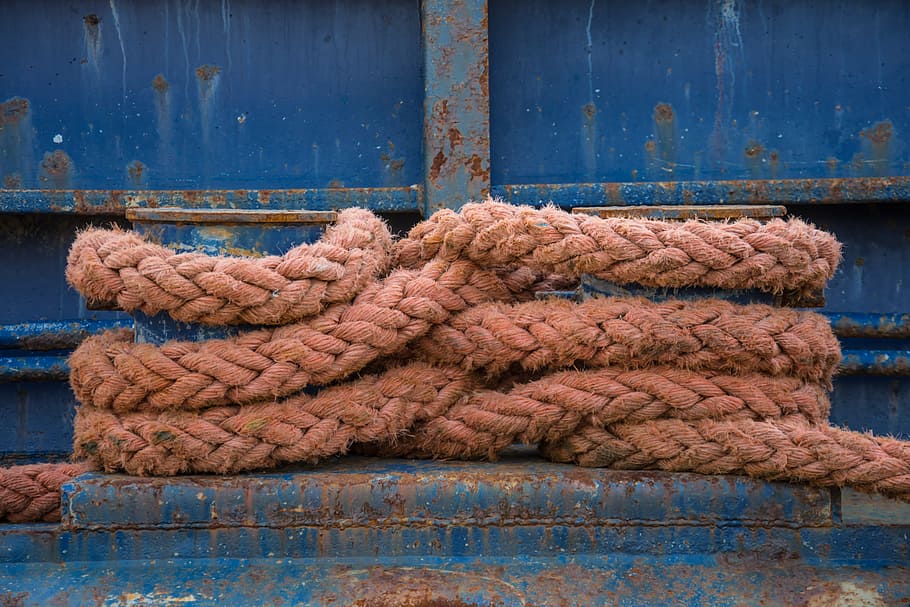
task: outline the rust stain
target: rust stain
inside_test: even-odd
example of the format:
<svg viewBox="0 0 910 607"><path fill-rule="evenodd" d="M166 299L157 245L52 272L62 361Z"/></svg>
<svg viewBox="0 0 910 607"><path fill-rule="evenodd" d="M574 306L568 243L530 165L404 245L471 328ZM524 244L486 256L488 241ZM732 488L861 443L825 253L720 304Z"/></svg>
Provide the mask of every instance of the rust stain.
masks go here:
<svg viewBox="0 0 910 607"><path fill-rule="evenodd" d="M351 604L350 607L484 607L489 604L467 603L459 599L435 598L407 598L403 599L392 597L390 598L380 597L374 598L360 599Z"/></svg>
<svg viewBox="0 0 910 607"><path fill-rule="evenodd" d="M6 175L3 180L3 187L6 189L17 189L22 187L21 176L17 173L11 173L13 174Z"/></svg>
<svg viewBox="0 0 910 607"><path fill-rule="evenodd" d="M474 154L464 162L473 179L480 179L486 182L489 178L489 168L484 169L483 160L478 154Z"/></svg>
<svg viewBox="0 0 910 607"><path fill-rule="evenodd" d="M74 212L77 214L122 214L124 206L122 191L114 190L110 191L104 199L100 200L96 198L88 199L83 190L74 190L72 193L74 201ZM53 192L49 192L49 197L56 194Z"/></svg>
<svg viewBox="0 0 910 607"><path fill-rule="evenodd" d="M0 607L25 607L30 596L30 593L26 592L12 592L8 591L0 594Z"/></svg>
<svg viewBox="0 0 910 607"><path fill-rule="evenodd" d="M447 133L447 137L449 141L450 149L450 153L454 151L457 146L462 145L463 141L463 137L460 131L457 127L450 127Z"/></svg>
<svg viewBox="0 0 910 607"><path fill-rule="evenodd" d="M761 144L753 140L749 142L744 151L746 157L750 159L760 158L763 153L764 153L765 149Z"/></svg>
<svg viewBox="0 0 910 607"><path fill-rule="evenodd" d="M592 101L582 106L582 112L586 120L593 120L597 112L595 104Z"/></svg>
<svg viewBox="0 0 910 607"><path fill-rule="evenodd" d="M656 144L654 140L653 139L649 139L645 144L644 148L647 153L652 155L655 153L656 149Z"/></svg>
<svg viewBox="0 0 910 607"><path fill-rule="evenodd" d="M655 124L656 148L658 156L669 165L667 168L672 172L675 165L677 152L677 135L675 113L672 107L669 103L661 102L655 105L653 112L653 119Z"/></svg>
<svg viewBox="0 0 910 607"><path fill-rule="evenodd" d="M658 103L654 109L654 119L657 124L662 124L674 122L675 116L672 106L668 103Z"/></svg>
<svg viewBox="0 0 910 607"><path fill-rule="evenodd" d="M893 126L891 122L886 120L877 123L873 125L868 129L860 130L860 137L866 138L868 140L874 145L885 145L891 140L893 133Z"/></svg>
<svg viewBox="0 0 910 607"><path fill-rule="evenodd" d="M890 153L890 145L893 135L893 126L890 120L885 120L877 123L866 129L860 131L860 137L867 140L871 149L871 159L869 163L871 166L875 175L880 176L886 176L888 169L888 164Z"/></svg>
<svg viewBox="0 0 910 607"><path fill-rule="evenodd" d="M206 82L214 79L220 72L221 68L217 65L205 64L195 69L196 78L200 81Z"/></svg>
<svg viewBox="0 0 910 607"><path fill-rule="evenodd" d="M832 177L836 176L838 168L839 162L837 158L833 157L826 158L826 165L829 172Z"/></svg>
<svg viewBox="0 0 910 607"><path fill-rule="evenodd" d="M441 149L439 150L433 159L429 172L429 179L434 182L438 180L441 171L447 160L447 158Z"/></svg>
<svg viewBox="0 0 910 607"><path fill-rule="evenodd" d="M778 150L771 150L769 154L769 162L771 173L772 178L777 178L779 175L781 166L779 154Z"/></svg>
<svg viewBox="0 0 910 607"><path fill-rule="evenodd" d="M328 188L333 189L341 189L345 187L343 181L336 178L329 181L328 186Z"/></svg>
<svg viewBox="0 0 910 607"><path fill-rule="evenodd" d="M158 93L166 93L169 89L169 84L163 74L159 73L153 78L152 83L152 88ZM198 74L198 68L197 70L197 76Z"/></svg>
<svg viewBox="0 0 910 607"><path fill-rule="evenodd" d="M20 97L13 97L0 104L0 130L7 126L17 125L27 117L29 110L29 104L28 100Z"/></svg>
<svg viewBox="0 0 910 607"><path fill-rule="evenodd" d="M39 180L43 183L48 183L54 188L63 188L68 187L73 171L73 163L71 159L65 151L59 149L52 152L46 152L40 164L40 171Z"/></svg>
<svg viewBox="0 0 910 607"><path fill-rule="evenodd" d="M129 182L132 187L142 187L144 183L147 168L140 160L134 160L128 164L126 168Z"/></svg>
<svg viewBox="0 0 910 607"><path fill-rule="evenodd" d="M87 57L83 59L82 63L88 63L96 69L102 53L101 22L101 18L94 13L83 16L83 27L85 35L85 44Z"/></svg>

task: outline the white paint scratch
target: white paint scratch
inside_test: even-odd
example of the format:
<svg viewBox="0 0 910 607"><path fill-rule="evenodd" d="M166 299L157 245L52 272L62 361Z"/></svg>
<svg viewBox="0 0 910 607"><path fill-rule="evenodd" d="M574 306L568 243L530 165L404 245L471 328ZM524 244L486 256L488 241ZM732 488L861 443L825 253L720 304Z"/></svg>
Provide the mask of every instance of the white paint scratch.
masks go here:
<svg viewBox="0 0 910 607"><path fill-rule="evenodd" d="M589 89L589 102L594 103L593 70L593 49L592 30L593 16L596 0L591 0L586 28L586 32L587 44L586 48L587 52L587 73Z"/></svg>
<svg viewBox="0 0 910 607"><path fill-rule="evenodd" d="M122 95L125 103L126 98L126 82L127 60L125 48L118 11L116 5L115 0L109 0L109 4L111 9L115 27L119 41L122 57Z"/></svg>

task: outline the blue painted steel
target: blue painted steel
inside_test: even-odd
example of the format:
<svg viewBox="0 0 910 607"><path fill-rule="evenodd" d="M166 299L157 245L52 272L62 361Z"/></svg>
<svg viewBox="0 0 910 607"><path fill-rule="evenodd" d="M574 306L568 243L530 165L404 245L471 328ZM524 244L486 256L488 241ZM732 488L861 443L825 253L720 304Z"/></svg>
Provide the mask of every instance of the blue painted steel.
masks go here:
<svg viewBox="0 0 910 607"><path fill-rule="evenodd" d="M330 558L255 558L209 559L172 557L167 559L122 561L112 568L109 563L77 562L63 565L21 564L2 567L10 604L31 607L50 605L262 605L379 606L526 607L531 605L652 607L656 605L696 605L708 607L787 605L901 605L910 592L907 568L901 564L876 567L870 564L829 563L815 567L790 560L788 556L764 559L726 554L667 559L644 554L631 554L539 556L535 554L510 557L386 557ZM249 540L250 545L294 542L273 532ZM691 530L666 537L668 547L690 540ZM851 532L808 533L838 540ZM519 534L510 532L507 537L489 536L490 541L507 541ZM463 535L452 540L479 541L473 535ZM762 537L774 541L774 534L766 533ZM571 541L576 534L559 534Z"/></svg>
<svg viewBox="0 0 910 607"><path fill-rule="evenodd" d="M825 204L903 202L910 200L910 177L904 176L883 177L735 180L616 182L598 183L541 183L498 185L492 186L492 195L512 204L539 206L551 203L561 207L616 205L636 206L709 204L724 205L759 204Z"/></svg>
<svg viewBox="0 0 910 607"><path fill-rule="evenodd" d="M406 186L420 182L421 100L420 17L413 0L340 0L324 2L229 0L208 3L119 1L62 3L52 0L4 1L0 32L0 104L0 112L9 127L0 132L0 175L10 186L53 189L296 188Z"/></svg>
<svg viewBox="0 0 910 607"><path fill-rule="evenodd" d="M110 330L132 327L132 321L125 319L97 320L86 319L66 321L29 322L6 325L0 325L0 350L14 348L34 351L55 350L73 348L87 336Z"/></svg>
<svg viewBox="0 0 910 607"><path fill-rule="evenodd" d="M33 381L50 380L64 380L68 378L67 354L50 354L33 354L22 356L0 356L0 381L18 381L29 380Z"/></svg>
<svg viewBox="0 0 910 607"><path fill-rule="evenodd" d="M792 604L817 595L821 604L834 604L843 595L859 591L885 602L910 592L907 504L901 505L890 523L868 520L884 503L852 494L741 478L646 472L620 472L552 464L516 451L495 464L386 460L347 458L312 468L237 477L194 476L160 480L90 474L65 486L63 524L0 528L0 592L18 593L23 605L56 599L77 604L92 591L95 601L111 596L153 604L192 600L202 604L299 603L401 605L417 596L438 601L477 601L482 604L598 605L609 597L631 595L623 604L667 604L684 596L708 605Z"/></svg>
<svg viewBox="0 0 910 607"><path fill-rule="evenodd" d="M493 185L707 180L909 176L910 148L899 142L910 130L905 94L910 70L904 58L910 54L910 5L900 0L884 0L873 4L841 0L823 4L783 0L755 3L728 0L633 2L505 0L490 4L492 181ZM790 202L790 196L764 202Z"/></svg>
<svg viewBox="0 0 910 607"><path fill-rule="evenodd" d="M336 213L330 212L275 210L240 210L156 208L152 209L129 209L125 216L132 222L134 230L150 241L160 244L179 253L188 252L197 252L209 255L223 255L255 257L284 253L301 244L313 242L320 238L328 224L336 220Z"/></svg>
<svg viewBox="0 0 910 607"><path fill-rule="evenodd" d="M383 460L350 457L299 471L228 477L195 476L157 479L112 475L86 475L65 486L62 525L67 529L272 527L277 528L323 526L370 529L402 525L417 527L507 527L535 523L599 527L636 524L686 525L697 512L700 524L793 527L829 526L835 522L830 491L785 483L766 483L742 477L717 477L689 474L626 472L552 464L517 450L496 463ZM369 551L370 545L348 546L352 551Z"/></svg>
<svg viewBox="0 0 910 607"><path fill-rule="evenodd" d="M423 144L425 188L424 216L443 208L456 208L471 200L482 200L490 191L490 131L489 68L486 0L421 0L424 72L424 107Z"/></svg>
<svg viewBox="0 0 910 607"><path fill-rule="evenodd" d="M872 375L910 375L910 349L898 350L874 350L870 349L858 350L845 350L843 352L843 359L839 370L839 374L855 374L860 373Z"/></svg>
<svg viewBox="0 0 910 607"><path fill-rule="evenodd" d="M258 189L246 190L13 190L0 190L0 213L61 213L83 215L122 215L126 209L134 207L226 208L247 209L302 209L316 211L331 211L356 206L378 211L419 211L423 200L422 185L403 187L283 189L269 190Z"/></svg>
<svg viewBox="0 0 910 607"><path fill-rule="evenodd" d="M661 220L688 220L692 219L715 220L723 220L744 218L767 219L786 216L787 212L786 207L779 205L762 205L751 204L747 205L629 205L582 207L574 207L571 212L591 215L603 218L614 217L630 217L647 218Z"/></svg>
<svg viewBox="0 0 910 607"><path fill-rule="evenodd" d="M910 313L892 313L888 314L860 313L823 312L829 319L836 336L847 338L879 338L910 339Z"/></svg>
<svg viewBox="0 0 910 607"><path fill-rule="evenodd" d="M67 286L63 275L67 252L76 232L88 225L88 218L38 215L1 215L0 222L0 355L3 359L0 368L0 465L60 457L71 452L74 398L66 380L65 357L82 337L108 326L130 325L132 321L122 313L87 311L78 294ZM101 225L109 225L114 218L104 216L95 218Z"/></svg>

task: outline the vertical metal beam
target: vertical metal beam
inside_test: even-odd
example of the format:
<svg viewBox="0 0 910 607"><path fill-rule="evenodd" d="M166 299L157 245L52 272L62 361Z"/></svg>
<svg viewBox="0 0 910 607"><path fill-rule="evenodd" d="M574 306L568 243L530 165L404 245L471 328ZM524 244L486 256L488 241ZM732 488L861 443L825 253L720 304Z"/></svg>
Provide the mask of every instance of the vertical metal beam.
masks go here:
<svg viewBox="0 0 910 607"><path fill-rule="evenodd" d="M421 6L425 89L424 106L424 174L426 194L422 210L426 216L442 208L457 208L469 200L479 200L490 193L490 111L488 78L489 70L487 0L423 0Z"/></svg>

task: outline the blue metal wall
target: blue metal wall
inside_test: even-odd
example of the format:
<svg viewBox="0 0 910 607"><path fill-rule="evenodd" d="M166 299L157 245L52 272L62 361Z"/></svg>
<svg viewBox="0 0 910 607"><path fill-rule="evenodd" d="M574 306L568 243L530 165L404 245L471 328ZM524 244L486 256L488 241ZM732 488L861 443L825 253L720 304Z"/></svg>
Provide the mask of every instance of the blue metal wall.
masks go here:
<svg viewBox="0 0 910 607"><path fill-rule="evenodd" d="M47 0L4 3L0 30L0 100L27 99L27 111L12 115L7 101L6 117L22 121L0 138L0 173L25 188L44 187L91 189L188 188L294 188L410 185L419 181L422 101L419 10L415 1L257 2L249 0L140 2L123 1L63 3Z"/></svg>
<svg viewBox="0 0 910 607"><path fill-rule="evenodd" d="M713 1L659 0L646 2L499 0L490 3L492 181L497 184L843 177L908 175L910 157L905 138L910 130L910 111L907 106L910 5L900 1Z"/></svg>

